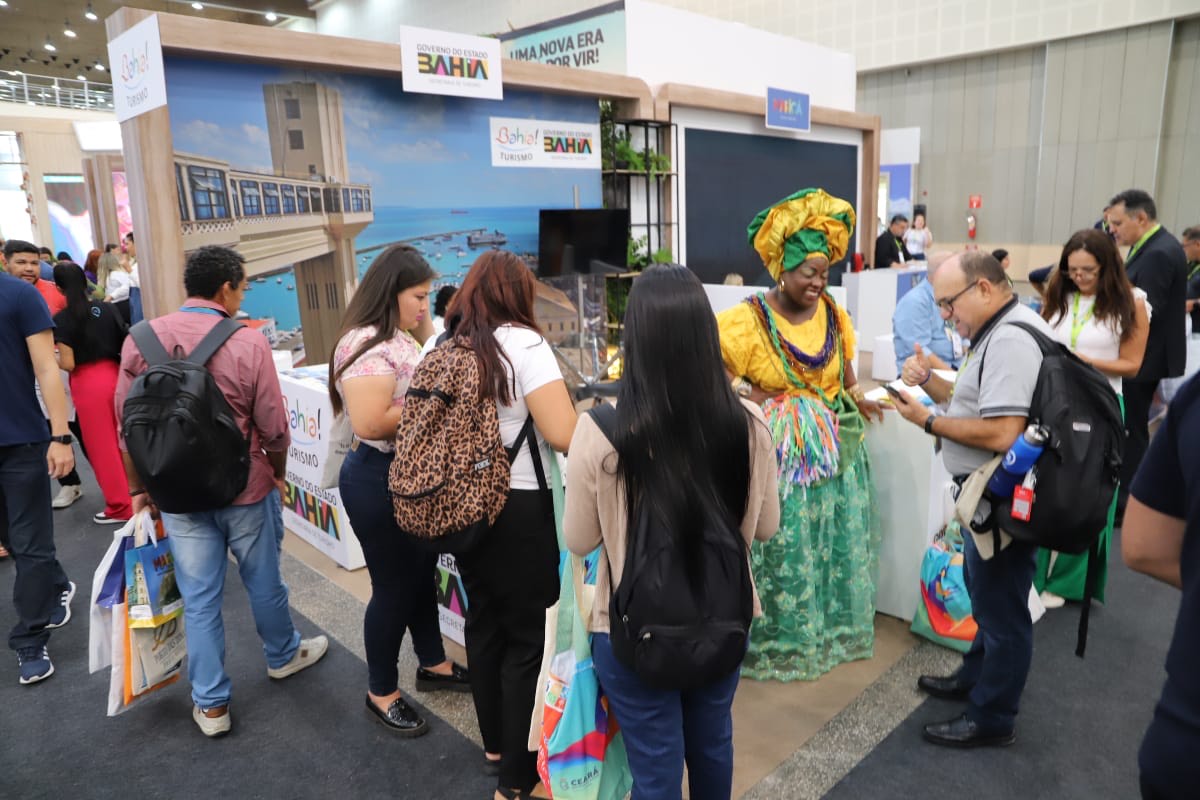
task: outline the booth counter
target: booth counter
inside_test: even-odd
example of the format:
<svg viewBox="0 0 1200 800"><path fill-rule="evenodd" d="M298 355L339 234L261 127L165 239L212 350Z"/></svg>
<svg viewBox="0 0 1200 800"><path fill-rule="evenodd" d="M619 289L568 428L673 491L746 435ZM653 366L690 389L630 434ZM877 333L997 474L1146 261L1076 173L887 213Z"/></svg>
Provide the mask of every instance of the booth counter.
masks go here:
<svg viewBox="0 0 1200 800"><path fill-rule="evenodd" d="M925 278L927 269L924 262L915 262L922 266L899 269L874 269L843 275L843 282L847 295L846 307L855 322L859 335L859 350L872 352L876 337L892 333L892 321L896 306L901 297Z"/></svg>
<svg viewBox="0 0 1200 800"><path fill-rule="evenodd" d="M365 562L361 546L354 533L337 488L321 489L320 485L328 451L334 416L327 392L327 364L280 371L280 382L291 431L292 440L287 459L287 492L283 499L284 526L298 537L312 545L345 569L352 570L362 568ZM437 583L441 634L465 647L464 633L466 598L453 556L441 555L438 561Z"/></svg>
<svg viewBox="0 0 1200 800"><path fill-rule="evenodd" d="M871 470L882 532L879 556L879 572L876 584L876 611L905 620L912 620L920 598L920 568L925 551L933 536L941 527L947 515L947 493L951 480L934 448L933 439L890 409L885 409L883 423L873 421L867 426L866 443L871 461Z"/></svg>

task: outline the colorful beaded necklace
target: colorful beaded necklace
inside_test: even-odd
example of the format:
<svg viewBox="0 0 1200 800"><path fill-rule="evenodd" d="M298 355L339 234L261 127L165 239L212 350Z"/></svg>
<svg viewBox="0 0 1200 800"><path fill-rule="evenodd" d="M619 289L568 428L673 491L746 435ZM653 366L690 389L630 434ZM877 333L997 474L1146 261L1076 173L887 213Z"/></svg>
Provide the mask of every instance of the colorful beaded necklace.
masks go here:
<svg viewBox="0 0 1200 800"><path fill-rule="evenodd" d="M794 384L803 387L807 385L800 377L800 373L806 370L819 371L825 368L834 352L837 342L837 320L832 305L822 297L821 302L825 309L827 317L825 339L821 350L814 354L806 353L780 333L775 320L775 314L767 304L765 293L757 293L746 300L754 310L759 321L780 358L787 378Z"/></svg>

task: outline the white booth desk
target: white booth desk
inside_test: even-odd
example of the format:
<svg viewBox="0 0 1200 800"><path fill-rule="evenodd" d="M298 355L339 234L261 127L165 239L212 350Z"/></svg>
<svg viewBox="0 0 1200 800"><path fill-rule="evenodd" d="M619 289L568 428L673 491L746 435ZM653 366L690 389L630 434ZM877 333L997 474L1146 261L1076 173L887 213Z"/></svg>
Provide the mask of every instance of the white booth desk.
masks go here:
<svg viewBox="0 0 1200 800"><path fill-rule="evenodd" d="M920 265L901 269L879 269L848 273L843 276L843 286L846 291L845 307L853 318L858 335L859 350L873 352L876 336L892 334L892 320L896 306L900 298L919 283L926 275L925 262L913 262Z"/></svg>
<svg viewBox="0 0 1200 800"><path fill-rule="evenodd" d="M920 567L927 547L947 517L947 492L951 480L934 448L934 440L921 429L905 420L893 409L885 408L883 423L872 421L867 425L866 440L882 535L879 553L879 570L876 582L876 611L905 620L912 620L920 598Z"/></svg>
<svg viewBox="0 0 1200 800"><path fill-rule="evenodd" d="M286 472L287 492L283 499L284 526L295 535L310 544L348 571L366 566L361 546L354 533L337 488L321 489L320 485L328 452L334 417L327 390L328 365L314 365L280 372L279 376L291 433ZM465 593L453 557L441 554L438 560L437 583L441 634L465 647Z"/></svg>

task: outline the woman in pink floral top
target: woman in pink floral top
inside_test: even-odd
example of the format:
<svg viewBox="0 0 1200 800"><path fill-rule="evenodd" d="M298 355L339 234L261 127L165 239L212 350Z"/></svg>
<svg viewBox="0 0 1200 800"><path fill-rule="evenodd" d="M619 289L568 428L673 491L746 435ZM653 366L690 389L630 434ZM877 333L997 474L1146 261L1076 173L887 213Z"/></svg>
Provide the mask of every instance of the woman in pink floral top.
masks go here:
<svg viewBox="0 0 1200 800"><path fill-rule="evenodd" d="M396 429L404 398L420 355L421 346L412 333L428 317L428 300L434 271L413 247L398 245L385 249L369 267L347 309L330 364L330 396L335 413L346 413L356 439L339 474L339 490L356 536L360 539L373 590L365 613L364 638L368 667L367 711L400 736L417 737L428 731L428 725L402 697L398 687L398 656L405 629L411 633L419 664L416 676L417 689L470 691L466 669L446 659L439 627L435 580L437 555L418 548L396 527L387 485Z"/></svg>

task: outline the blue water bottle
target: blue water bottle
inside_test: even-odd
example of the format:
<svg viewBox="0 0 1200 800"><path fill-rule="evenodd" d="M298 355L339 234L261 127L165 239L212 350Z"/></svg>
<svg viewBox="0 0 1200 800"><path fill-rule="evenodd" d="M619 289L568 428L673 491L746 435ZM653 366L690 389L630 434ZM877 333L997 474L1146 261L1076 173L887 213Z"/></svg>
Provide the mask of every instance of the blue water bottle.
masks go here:
<svg viewBox="0 0 1200 800"><path fill-rule="evenodd" d="M1043 426L1032 424L1026 428L1023 434L1016 439L993 474L988 483L988 489L997 497L1011 497L1017 484L1021 481L1040 456L1049 437L1048 430Z"/></svg>

